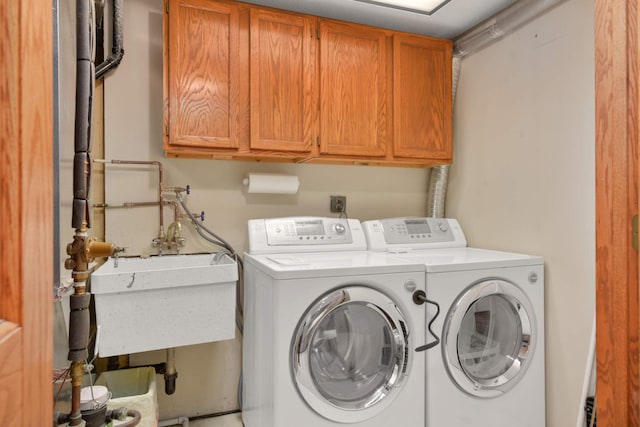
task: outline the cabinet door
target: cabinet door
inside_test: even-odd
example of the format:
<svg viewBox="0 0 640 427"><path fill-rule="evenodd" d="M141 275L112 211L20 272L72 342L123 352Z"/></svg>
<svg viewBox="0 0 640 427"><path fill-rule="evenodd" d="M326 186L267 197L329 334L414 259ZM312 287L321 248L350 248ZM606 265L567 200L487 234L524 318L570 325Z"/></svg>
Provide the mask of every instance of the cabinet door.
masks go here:
<svg viewBox="0 0 640 427"><path fill-rule="evenodd" d="M363 156L384 156L387 150L386 143L386 56L385 33L372 28L351 24L320 20L320 120L321 154L328 154Z"/></svg>
<svg viewBox="0 0 640 427"><path fill-rule="evenodd" d="M238 148L239 90L239 10L237 5L203 0L176 0L170 2L168 35L169 47L168 87L169 93L169 136L168 141L169 145L220 148Z"/></svg>
<svg viewBox="0 0 640 427"><path fill-rule="evenodd" d="M450 41L396 34L394 38L394 157L403 157L450 160L452 156L452 90L451 81L452 49Z"/></svg>
<svg viewBox="0 0 640 427"><path fill-rule="evenodd" d="M315 17L252 8L250 12L250 93L251 149L304 152L310 152L312 148L312 141L317 134L316 125L317 110L316 47Z"/></svg>

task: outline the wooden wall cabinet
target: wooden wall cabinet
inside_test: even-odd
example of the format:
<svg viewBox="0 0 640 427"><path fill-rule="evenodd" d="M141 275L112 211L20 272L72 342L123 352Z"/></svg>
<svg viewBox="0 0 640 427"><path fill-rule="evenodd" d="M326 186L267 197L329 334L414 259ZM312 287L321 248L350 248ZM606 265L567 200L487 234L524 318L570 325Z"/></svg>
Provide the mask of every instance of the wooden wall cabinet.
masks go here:
<svg viewBox="0 0 640 427"><path fill-rule="evenodd" d="M250 8L250 121L251 126L250 145L252 150L270 150L311 154L317 135L317 94L316 21L315 17L285 13L257 8Z"/></svg>
<svg viewBox="0 0 640 427"><path fill-rule="evenodd" d="M393 51L394 87L394 131L393 152L396 157L448 160L452 159L452 82L451 75L452 53L451 45L437 40L396 33L393 37L394 45Z"/></svg>
<svg viewBox="0 0 640 427"><path fill-rule="evenodd" d="M165 100L165 130L164 147L168 156L270 161L426 166L451 162L452 153L451 116L451 42L224 0L165 0L164 86Z"/></svg>
<svg viewBox="0 0 640 427"><path fill-rule="evenodd" d="M203 0L172 0L168 3L169 37L165 39L165 89L168 83L168 103L165 96L165 135L167 135L165 149L170 150L175 146L213 149L218 148L235 148L239 147L240 81L239 6L231 3Z"/></svg>
<svg viewBox="0 0 640 427"><path fill-rule="evenodd" d="M386 118L387 114L386 93L386 36L382 30L358 25L324 20L320 20L320 147L321 155L337 155L371 157L384 157L387 153L387 139Z"/></svg>

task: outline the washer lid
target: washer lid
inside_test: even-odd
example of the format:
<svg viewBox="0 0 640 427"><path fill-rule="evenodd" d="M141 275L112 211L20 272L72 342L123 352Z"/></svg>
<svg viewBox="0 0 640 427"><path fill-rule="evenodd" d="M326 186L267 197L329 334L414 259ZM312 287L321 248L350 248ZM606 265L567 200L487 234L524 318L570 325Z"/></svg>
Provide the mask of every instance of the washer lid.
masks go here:
<svg viewBox="0 0 640 427"><path fill-rule="evenodd" d="M424 263L427 273L458 271L499 268L518 266L537 265L543 264L543 258L539 256L534 256L522 254L497 251L474 248L449 248L445 249L436 249L413 251L409 251L405 253L395 255L409 262L414 263L419 262Z"/></svg>
<svg viewBox="0 0 640 427"><path fill-rule="evenodd" d="M394 302L380 291L363 286L348 286L325 294L309 308L298 325L293 338L291 356L292 370L296 386L307 404L321 416L339 423L352 423L367 420L382 412L397 396L404 383L412 356L407 321Z"/></svg>
<svg viewBox="0 0 640 427"><path fill-rule="evenodd" d="M317 253L296 253L257 255L244 254L244 260L248 263L277 279L312 278L323 277L346 276L393 273L410 272L424 272L425 268L423 263L404 259L390 254L360 251L331 253L327 252Z"/></svg>

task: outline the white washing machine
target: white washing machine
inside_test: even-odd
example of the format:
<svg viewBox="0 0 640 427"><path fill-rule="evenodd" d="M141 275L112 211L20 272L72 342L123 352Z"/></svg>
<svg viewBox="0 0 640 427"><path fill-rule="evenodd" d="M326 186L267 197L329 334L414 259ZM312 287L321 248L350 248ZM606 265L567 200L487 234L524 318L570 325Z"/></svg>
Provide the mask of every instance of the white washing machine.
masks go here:
<svg viewBox="0 0 640 427"><path fill-rule="evenodd" d="M416 342L421 343L425 335L425 307L413 301L413 294L425 290L424 264L412 263L387 254L366 251L366 241L359 221L348 219L306 217L257 220L249 221L249 254L245 254L245 317L243 343L243 420L246 427L333 427L345 425L373 427L425 427L424 401L425 354L414 352Z"/></svg>
<svg viewBox="0 0 640 427"><path fill-rule="evenodd" d="M431 303L427 310L427 323L432 322L427 333L429 344L425 347L427 368L426 427L543 427L545 423L544 279L543 259L539 257L464 247L466 243L462 230L456 220L429 218L394 218L363 223L370 250L393 252L406 261L425 263L427 299L438 304L440 311ZM439 249L427 249L435 245Z"/></svg>

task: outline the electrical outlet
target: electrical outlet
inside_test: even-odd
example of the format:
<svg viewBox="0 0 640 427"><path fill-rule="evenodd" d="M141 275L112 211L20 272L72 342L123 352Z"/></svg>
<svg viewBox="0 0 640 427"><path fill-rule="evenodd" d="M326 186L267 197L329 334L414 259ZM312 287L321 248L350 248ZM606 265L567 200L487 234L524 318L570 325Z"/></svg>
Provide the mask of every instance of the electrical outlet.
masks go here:
<svg viewBox="0 0 640 427"><path fill-rule="evenodd" d="M341 213L346 212L346 196L330 196L330 212L337 213Z"/></svg>

